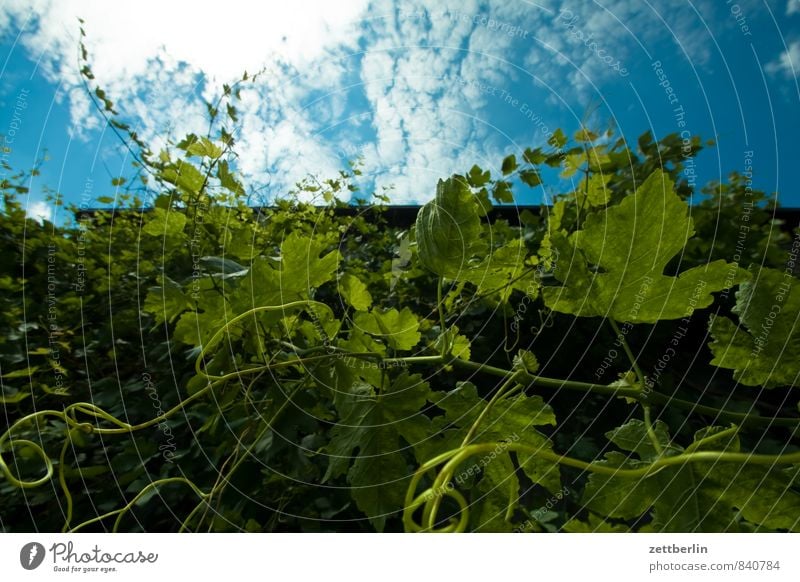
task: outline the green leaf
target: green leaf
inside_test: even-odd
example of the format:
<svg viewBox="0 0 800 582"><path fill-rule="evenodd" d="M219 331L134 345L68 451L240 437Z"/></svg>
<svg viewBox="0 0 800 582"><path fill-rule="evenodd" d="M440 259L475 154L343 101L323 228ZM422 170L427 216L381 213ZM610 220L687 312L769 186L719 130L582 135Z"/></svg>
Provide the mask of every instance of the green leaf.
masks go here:
<svg viewBox="0 0 800 582"><path fill-rule="evenodd" d="M626 519L637 519L652 509L652 529L663 532L713 532L740 531L740 516L760 527L800 532L800 494L792 490L792 480L787 474L771 467L719 461L715 463L697 462L667 467L647 477L635 479L616 475L591 473L582 499L586 507L605 516ZM651 443L645 442L644 424L634 421L607 434L619 447L634 451L642 457L656 458ZM705 439L726 430L720 427L709 427L696 434L695 450L736 450L739 441L734 437L708 442L708 446L698 446ZM647 464L624 457L623 453L613 452L597 464L622 468L641 468ZM665 449L669 442L666 425L656 426L655 431ZM683 451L671 444L669 452L673 454Z"/></svg>
<svg viewBox="0 0 800 582"><path fill-rule="evenodd" d="M192 195L197 194L203 186L205 180L204 176L193 164L179 160L174 164L163 170L162 176L166 181L175 185Z"/></svg>
<svg viewBox="0 0 800 582"><path fill-rule="evenodd" d="M224 278L232 276L239 276L247 272L248 268L228 258L216 256L204 256L199 258L199 262L204 268L208 272L222 275Z"/></svg>
<svg viewBox="0 0 800 582"><path fill-rule="evenodd" d="M400 511L403 507L406 489L412 472L404 458L404 451L429 438L431 430L430 421L420 410L431 396L429 387L419 374L411 375L404 371L389 387L385 393L376 393L372 387L364 384L354 384L350 393L342 396L337 405L341 421L332 429L331 438L326 450L330 457L328 468L322 482L326 482L346 472L352 496L360 510L364 512L377 530L382 531L388 515ZM353 466L347 469L354 457Z"/></svg>
<svg viewBox="0 0 800 582"><path fill-rule="evenodd" d="M542 182L540 174L534 170L523 170L520 174L520 178L524 183L530 187L535 187L541 184Z"/></svg>
<svg viewBox="0 0 800 582"><path fill-rule="evenodd" d="M0 404L5 405L11 405L16 404L22 401L31 396L30 392L18 391L12 394L6 395L0 394Z"/></svg>
<svg viewBox="0 0 800 582"><path fill-rule="evenodd" d="M259 247L255 228L249 224L245 224L238 228L231 226L230 231L230 240L225 246L224 253L245 261L250 261L255 257L259 255L261 251Z"/></svg>
<svg viewBox="0 0 800 582"><path fill-rule="evenodd" d="M506 454L501 454L482 462L481 478L476 487L476 492L472 500L472 506L476 509L471 514L470 530L476 532L511 532L514 525L505 519L509 504L516 505L520 487L511 458Z"/></svg>
<svg viewBox="0 0 800 582"><path fill-rule="evenodd" d="M486 249L486 244L481 238L482 229L477 201L462 176L455 175L446 181L442 180L438 181L436 197L421 208L416 218L416 237L418 248L418 255L422 265L439 275L457 280L469 266L470 259L476 255L482 255Z"/></svg>
<svg viewBox="0 0 800 582"><path fill-rule="evenodd" d="M293 231L283 242L281 246L281 264L280 277L282 289L287 291L292 295L296 294L305 297L309 289L318 287L334 278L341 257L338 250L331 251L323 255L326 245L317 238L310 237Z"/></svg>
<svg viewBox="0 0 800 582"><path fill-rule="evenodd" d="M792 490L790 478L778 470L761 466L720 463L694 463L659 473L654 479L661 485L661 491L655 502L653 526L658 530L667 532L722 531L741 531L739 524L739 514L747 520L765 529L783 529L796 532L800 530L800 494Z"/></svg>
<svg viewBox="0 0 800 582"><path fill-rule="evenodd" d="M513 362L514 368L523 370L530 374L535 374L539 368L539 362L533 353L527 350L521 349L514 358Z"/></svg>
<svg viewBox="0 0 800 582"><path fill-rule="evenodd" d="M491 175L489 171L484 171L478 166L474 164L467 175L467 179L470 186L476 188L480 188L489 182Z"/></svg>
<svg viewBox="0 0 800 582"><path fill-rule="evenodd" d="M358 312L354 318L354 325L361 330L379 337L388 343L394 350L410 350L422 339L419 330L419 321L417 317L407 306L400 311L394 308L382 311L376 309L369 313Z"/></svg>
<svg viewBox="0 0 800 582"><path fill-rule="evenodd" d="M366 311L372 306L372 297L365 284L359 278L351 274L347 273L342 276L339 285L339 290L349 305L359 311Z"/></svg>
<svg viewBox="0 0 800 582"><path fill-rule="evenodd" d="M179 284L166 276L162 276L159 281L160 286L150 288L143 306L144 311L153 315L155 320L156 324L171 323L185 311L191 309L192 305Z"/></svg>
<svg viewBox="0 0 800 582"><path fill-rule="evenodd" d="M226 308L223 298L215 293L202 292L209 287L209 277L198 281L202 303L202 310L184 312L180 317L175 327L173 334L175 340L191 346L199 346L207 343L216 332L226 323ZM238 336L238 327L231 327L229 332L233 338ZM229 320L232 316L228 311Z"/></svg>
<svg viewBox="0 0 800 582"><path fill-rule="evenodd" d="M534 165L538 165L545 161L547 155L542 152L541 148L531 149L527 147L523 155L523 159L526 163Z"/></svg>
<svg viewBox="0 0 800 582"><path fill-rule="evenodd" d="M631 479L596 472L591 474L584 490L582 501L587 508L608 517L627 519L637 518L649 510L660 493L660 483L655 479ZM617 452L610 452L605 455L605 460L594 463L600 466L624 469L635 469L643 467L646 463L629 459L624 454Z"/></svg>
<svg viewBox="0 0 800 582"><path fill-rule="evenodd" d="M503 159L501 170L503 175L507 175L513 172L517 167L516 155L512 154Z"/></svg>
<svg viewBox="0 0 800 582"><path fill-rule="evenodd" d="M575 133L574 137L575 141L580 142L592 142L598 138L597 134L585 128L582 128Z"/></svg>
<svg viewBox="0 0 800 582"><path fill-rule="evenodd" d="M538 396L528 397L521 395L508 399L503 399L495 403L481 422L472 442L490 442L519 441L533 447L549 451L553 449L549 439L533 427L547 425L556 425L554 410ZM475 386L471 382L459 383L457 388L444 394L438 393L433 401L446 412L444 420L452 426L464 431L468 431L488 402L478 396ZM533 454L519 453L518 458L521 468L533 482L541 485L553 493L561 488L558 466Z"/></svg>
<svg viewBox="0 0 800 582"><path fill-rule="evenodd" d="M599 518L595 515L590 513L586 522L581 521L577 519L572 519L565 523L561 530L568 533L613 533L630 532L629 528L623 525L615 525Z"/></svg>
<svg viewBox="0 0 800 582"><path fill-rule="evenodd" d="M626 451L634 452L639 456L641 460L650 460L656 457L657 453L652 442L648 436L644 423L638 419L634 419L622 426L605 433L608 439L622 449ZM668 450L671 448L668 428L666 424L661 421L656 421L653 428L658 441L663 450Z"/></svg>
<svg viewBox="0 0 800 582"><path fill-rule="evenodd" d="M586 156L585 152L578 152L580 153L570 154L565 157L563 161L563 169L559 176L564 179L571 178L575 174L586 161Z"/></svg>
<svg viewBox="0 0 800 582"><path fill-rule="evenodd" d="M472 441L476 443L495 443L495 448L483 455L467 459L454 473L453 486L464 489L476 475L481 475L472 501L475 511L470 520L470 527L476 531L509 532L513 526L505 519L509 504L513 507L518 503L520 484L506 444L519 441L542 451L552 451L552 442L533 427L544 425L555 425L556 421L553 411L539 396L520 396L497 401L483 419ZM487 401L480 398L474 385L469 382L458 383L457 388L447 393L436 393L431 397L437 406L445 411L444 417L437 417L434 424L438 437L425 443L421 451L426 459L459 446L466 433L487 405ZM554 493L561 488L558 466L534 454L516 453L519 466L529 479Z"/></svg>
<svg viewBox="0 0 800 582"><path fill-rule="evenodd" d="M504 181L499 181L494 184L492 191L493 198L499 203L510 203L514 200L510 182Z"/></svg>
<svg viewBox="0 0 800 582"><path fill-rule="evenodd" d="M235 175L231 172L227 161L224 160L219 163L218 167L217 176L220 181L220 185L227 190L237 196L245 196L245 190L241 183L236 179Z"/></svg>
<svg viewBox="0 0 800 582"><path fill-rule="evenodd" d="M612 174L592 173L589 178L588 187L585 181L581 181L581 186L575 193L578 206L591 208L605 206L610 201L611 191L608 185L613 176Z"/></svg>
<svg viewBox="0 0 800 582"><path fill-rule="evenodd" d="M439 352L442 348L442 343L446 341L450 348L450 352L454 357L465 360L469 360L471 355L470 342L466 336L459 334L459 329L456 325L448 329L439 337L435 343L435 349Z"/></svg>
<svg viewBox="0 0 800 582"><path fill-rule="evenodd" d="M567 143L567 139L565 135L562 130L560 128L556 129L548 140L548 144L555 148L559 149L564 147Z"/></svg>
<svg viewBox="0 0 800 582"><path fill-rule="evenodd" d="M195 142L188 146L186 150L190 156L205 157L216 159L222 155L223 151L221 148L214 144L206 137L202 137L200 140Z"/></svg>
<svg viewBox="0 0 800 582"><path fill-rule="evenodd" d="M462 274L461 278L475 285L479 293L495 298L500 301L507 301L515 289L527 294L531 297L535 297L540 287L540 283L532 266L524 240L517 238L507 243L486 256L481 262L471 267Z"/></svg>
<svg viewBox="0 0 800 582"><path fill-rule="evenodd" d="M142 229L143 232L151 236L159 237L170 236L174 236L182 234L187 220L185 214L175 210L170 211L160 208L154 208L149 219Z"/></svg>
<svg viewBox="0 0 800 582"><path fill-rule="evenodd" d="M740 327L725 317L711 317L709 327L713 340L709 345L714 357L710 362L716 366L733 370L735 379L741 384L769 388L800 385L800 327L797 323L800 316L800 281L782 271L766 268L754 268L752 280L742 284L736 295L737 303L733 311L738 314Z"/></svg>
<svg viewBox="0 0 800 582"><path fill-rule="evenodd" d="M559 251L554 275L564 286L543 288L545 303L553 310L574 315L609 317L621 322L646 323L686 317L695 310L709 306L713 300L711 293L730 287L746 279L746 272L721 260L687 270L676 277L664 275L664 270L672 258L682 250L690 236L694 233L692 220L687 214L688 206L674 193L672 181L666 174L656 170L634 193L619 204L589 215L584 222L584 228L574 233L569 241L560 233L551 233L550 244Z"/></svg>
<svg viewBox="0 0 800 582"><path fill-rule="evenodd" d="M32 366L24 368L15 370L2 375L2 380L7 380L21 378L29 378L35 373L39 370L40 366Z"/></svg>

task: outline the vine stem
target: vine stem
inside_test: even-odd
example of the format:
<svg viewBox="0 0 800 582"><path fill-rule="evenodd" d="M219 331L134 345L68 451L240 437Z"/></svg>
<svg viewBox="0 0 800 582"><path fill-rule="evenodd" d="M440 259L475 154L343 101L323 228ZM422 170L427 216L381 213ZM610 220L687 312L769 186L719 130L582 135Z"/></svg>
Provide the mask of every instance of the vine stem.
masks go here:
<svg viewBox="0 0 800 582"><path fill-rule="evenodd" d="M403 521L406 531L464 532L468 526L469 510L461 495L452 486L450 482L455 471L467 458L493 452L499 444L494 442L469 445L440 454L422 465L413 475L406 494ZM592 463L565 456L543 448L514 442L507 442L502 444L506 450L538 457L560 465L568 466L593 473L633 479L647 478L668 467L700 462L728 462L759 465L792 464L800 463L800 451L781 455L772 455L717 451L691 451L672 456L663 456L644 466L632 470L596 463ZM437 529L437 515L433 508L438 508L444 496L453 497L460 506L458 521ZM422 477L429 471L443 464L430 488L415 496ZM421 525L414 521L413 515L422 506L423 512Z"/></svg>
<svg viewBox="0 0 800 582"><path fill-rule="evenodd" d="M448 339L446 335L446 329L444 308L443 295L444 277L440 276L439 275L437 283L437 309L439 317L440 327L441 328L440 335L442 341L442 345L440 354L443 359L450 353L450 347Z"/></svg>
<svg viewBox="0 0 800 582"><path fill-rule="evenodd" d="M516 383L516 379L517 373L514 373L503 383L483 409L471 426L464 438L461 445L463 447L467 445L477 431L480 424L485 418L496 402L506 395Z"/></svg>
<svg viewBox="0 0 800 582"><path fill-rule="evenodd" d="M619 328L614 320L610 318L607 319L617 337L620 341L624 351L630 362L635 373L640 386L645 386L645 377L625 338L624 334L622 334Z"/></svg>
<svg viewBox="0 0 800 582"><path fill-rule="evenodd" d="M625 353L629 360L636 376L638 385L642 388L645 386L645 377L624 335L612 318L607 318L609 323L621 344ZM651 409L650 405L646 403L642 403L643 413L643 419L646 433L657 454L662 456L663 452L663 448L654 429L651 418Z"/></svg>
<svg viewBox="0 0 800 582"><path fill-rule="evenodd" d="M90 402L76 402L60 410L43 410L21 417L0 435L0 472L12 486L24 489L38 487L48 482L54 474L53 462L39 444L27 439L13 438L14 431L25 425L51 416L65 422L67 435L60 454L59 482L67 499L66 528L72 519L72 498L66 483L64 470L66 451L72 439L70 430L101 434L124 434L146 429L167 419L228 380L284 366L293 366L345 356L380 360L393 363L424 364L446 363L462 369L487 373L504 378L506 382L489 403L490 408L514 382L521 385L528 383L556 389L568 389L629 398L645 405L645 419L649 422L649 404L672 405L696 412L733 420L740 424L755 423L798 428L800 420L792 418L771 418L723 410L686 401L653 391L647 393L637 387L611 386L536 376L521 370L510 370L442 355L384 358L378 354L334 351L326 354L271 363L219 376L209 374L203 368L203 360L231 326L257 313L279 311L323 304L310 300L300 300L284 304L256 307L233 318L224 324L201 350L195 362L196 373L208 380L208 384L159 416L135 425L122 421ZM659 468L687 460L727 460L753 463L800 462L800 452L782 456L754 455L738 453L698 451L671 457L660 457L650 466ZM174 483L185 483L205 502L219 486L224 488L247 454L235 461L230 473L208 493L201 491L192 481L185 478L166 478L150 483L126 506L75 526L71 532L116 514L115 529L126 512L149 491L162 485ZM46 473L41 477L28 482L12 474L2 455L4 448L29 447L43 462ZM537 454L556 463L596 472L603 472L603 467L537 449ZM407 500L407 506L415 508L425 504L424 521L433 529L436 512L431 512L430 493ZM463 446L452 454L474 454L482 449L467 444L486 412L487 408L471 430ZM605 468L615 474L626 476L646 475L640 471ZM78 419L78 414L86 415L96 422L105 421L113 426L105 428ZM513 443L508 448L533 454L530 447ZM449 492L463 510L467 502L456 492ZM437 463L447 461L446 468L457 459L439 455ZM440 322L444 325L444 312L440 309ZM422 466L427 471L432 466L431 461ZM454 531L463 526L457 524L451 527ZM634 364L629 346L626 351ZM657 441L653 430L650 438ZM184 524L194 516L194 510ZM439 299L442 291L440 278ZM250 452L254 444L245 451Z"/></svg>
<svg viewBox="0 0 800 582"><path fill-rule="evenodd" d="M656 452L659 456L663 454L663 448L655 431L651 418L651 407L647 404L642 404L643 412L643 419L647 435Z"/></svg>
<svg viewBox="0 0 800 582"><path fill-rule="evenodd" d="M709 415L734 422L741 426L745 424L775 426L781 426L791 428L796 428L800 426L800 418L784 417L767 417L745 413L735 412L699 404L654 391L646 393L641 391L634 387L614 386L549 378L527 374L519 379L532 384L555 389L566 389L628 398L641 402L646 402L666 406L674 406L696 413ZM510 372L506 369L466 360L454 359L450 362L456 367L464 369L481 372L500 377L504 377Z"/></svg>
<svg viewBox="0 0 800 582"><path fill-rule="evenodd" d="M230 482L234 474L248 458L266 432L272 428L276 420L299 389L299 384L287 395L286 399L279 407L272 416L258 432L255 438L242 455L238 457L232 466L229 472L216 483L209 492L206 497L202 499L200 505L209 505L214 495L220 495ZM184 531L188 525L188 521L194 512L182 523L180 531Z"/></svg>
<svg viewBox="0 0 800 582"><path fill-rule="evenodd" d="M466 447L477 431L478 427L488 414L496 402L508 394L515 385L517 372L511 374L507 379L498 389L490 400L483 408L478 416L470 427L461 444L461 447ZM432 500L432 504L430 508L425 509L429 512L438 513L439 506L443 498L439 497Z"/></svg>

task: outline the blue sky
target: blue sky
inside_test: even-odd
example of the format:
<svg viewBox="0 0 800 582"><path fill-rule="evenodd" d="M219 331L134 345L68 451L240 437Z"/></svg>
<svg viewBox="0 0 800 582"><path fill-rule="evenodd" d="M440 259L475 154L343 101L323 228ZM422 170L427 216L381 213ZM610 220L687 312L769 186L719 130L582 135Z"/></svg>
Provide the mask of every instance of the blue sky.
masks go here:
<svg viewBox="0 0 800 582"><path fill-rule="evenodd" d="M800 206L800 177L796 171L800 122L800 0L648 0L568 1L380 0L264 2L173 3L149 1L122 3L63 0L4 0L0 8L0 125L13 167L28 168L47 151L49 156L27 199L30 214L63 220L63 213L44 202L47 189L60 192L67 201L78 202L84 192L96 197L114 194L111 177L131 174L129 156L91 108L77 72L78 17L83 17L95 75L128 122L156 147L167 138L206 128L202 102L247 71L266 70L258 82L242 91L238 168L263 194L262 202L284 194L304 175L333 176L352 156L363 155L365 188L394 186L390 195L395 203L423 203L432 197L437 179L477 164L495 170L504 155L542 144L557 126L571 133L586 119L591 127L613 127L631 141L649 128L657 138L683 130L717 141L717 146L702 153L696 164L699 185L742 169L749 154L756 188L777 193L783 206ZM520 203L538 203L565 185L549 184L519 196Z"/></svg>

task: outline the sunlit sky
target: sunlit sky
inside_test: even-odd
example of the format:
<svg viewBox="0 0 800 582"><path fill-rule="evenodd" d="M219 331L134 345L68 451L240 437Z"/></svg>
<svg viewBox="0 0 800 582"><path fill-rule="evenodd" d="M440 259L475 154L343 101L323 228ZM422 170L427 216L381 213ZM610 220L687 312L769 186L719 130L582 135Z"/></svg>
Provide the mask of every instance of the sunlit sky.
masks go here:
<svg viewBox="0 0 800 582"><path fill-rule="evenodd" d="M238 169L258 188L260 203L283 195L304 175L334 176L350 157L364 156L363 186L367 192L392 185L391 198L397 204L423 203L432 197L437 179L478 165L495 170L504 155L545 143L549 132L558 127L572 133L584 120L599 130L612 126L631 142L649 128L657 138L685 130L718 143L701 154L696 167L701 184L744 168L746 152L751 152L755 187L777 193L783 206L800 206L800 179L797 172L800 123L800 0L726 0L491 1L461 0L365 1L298 0L275 2L114 2L63 0L3 0L0 6L0 126L14 168L28 168L47 151L48 157L26 200L31 215L58 220L63 212L44 201L47 189L60 192L66 201L77 202L91 178L94 196L114 195L111 177L131 175L130 158L90 105L78 72L78 17L83 18L94 73L125 119L156 148L170 136L178 139L188 132L206 132L204 103L245 71L266 71L242 92ZM540 203L564 185L550 184L519 194L519 203Z"/></svg>

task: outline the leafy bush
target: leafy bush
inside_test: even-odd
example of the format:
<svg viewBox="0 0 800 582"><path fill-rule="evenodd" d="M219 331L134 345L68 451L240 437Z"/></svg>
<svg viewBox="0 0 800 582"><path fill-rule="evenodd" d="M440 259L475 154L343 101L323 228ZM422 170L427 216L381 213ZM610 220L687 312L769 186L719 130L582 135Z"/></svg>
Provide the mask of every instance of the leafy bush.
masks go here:
<svg viewBox="0 0 800 582"><path fill-rule="evenodd" d="M75 222L64 227L28 219L16 198L26 177L20 174L3 182L0 361L6 427L0 437L0 528L9 531L107 530L136 531L799 531L800 507L797 397L800 291L796 277L798 238L776 228L772 206L738 174L706 190L714 196L690 207L691 186L682 178L685 161L702 147L698 138L687 149L677 136L640 138L636 150L582 130L571 142L559 130L545 146L505 158L496 173L476 167L443 180L410 231L387 223L384 205L360 206L348 214L338 196L356 191L357 164L332 179L299 183L296 191L325 202L316 206L292 197L256 211L246 204L250 190L235 173L236 86L226 87L220 102L208 105L212 128L207 136L191 135L156 155L121 121L104 92L95 92L96 102L136 152L138 181L157 196L145 210L132 181L111 210L87 213L74 206ZM555 170L576 184L539 215L524 211L518 226L492 216L493 202L512 202L515 189L538 186Z"/></svg>

